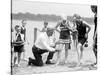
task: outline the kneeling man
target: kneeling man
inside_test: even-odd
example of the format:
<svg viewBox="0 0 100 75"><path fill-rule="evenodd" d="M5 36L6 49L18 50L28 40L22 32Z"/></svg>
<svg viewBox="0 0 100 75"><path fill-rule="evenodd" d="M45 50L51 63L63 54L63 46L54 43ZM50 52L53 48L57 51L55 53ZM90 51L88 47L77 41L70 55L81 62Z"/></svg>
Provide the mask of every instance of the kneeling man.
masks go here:
<svg viewBox="0 0 100 75"><path fill-rule="evenodd" d="M32 47L32 51L34 55L35 59L29 58L28 66L29 65L42 66L43 66L44 62L43 64L42 55L42 54L46 52L49 52L49 54L47 58L46 64L54 64L52 63L51 63L50 58L51 60L55 51L55 48L51 47L50 45L50 41L49 37L53 35L54 30L50 28L48 28L46 32L43 32L38 36L36 41L35 42L34 46Z"/></svg>

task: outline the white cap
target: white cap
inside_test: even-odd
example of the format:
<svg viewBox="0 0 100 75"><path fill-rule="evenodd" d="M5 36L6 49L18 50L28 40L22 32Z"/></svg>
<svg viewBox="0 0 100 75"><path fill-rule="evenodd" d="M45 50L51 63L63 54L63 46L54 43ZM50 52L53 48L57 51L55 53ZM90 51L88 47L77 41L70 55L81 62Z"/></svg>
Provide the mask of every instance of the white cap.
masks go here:
<svg viewBox="0 0 100 75"><path fill-rule="evenodd" d="M67 20L67 16L64 14L61 15L62 20Z"/></svg>

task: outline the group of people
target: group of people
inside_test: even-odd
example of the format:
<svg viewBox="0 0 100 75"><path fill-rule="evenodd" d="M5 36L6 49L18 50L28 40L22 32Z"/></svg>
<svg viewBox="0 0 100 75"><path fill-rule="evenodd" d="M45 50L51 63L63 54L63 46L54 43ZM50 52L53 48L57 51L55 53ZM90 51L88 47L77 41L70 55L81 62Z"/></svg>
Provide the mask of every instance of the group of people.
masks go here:
<svg viewBox="0 0 100 75"><path fill-rule="evenodd" d="M20 66L20 62L22 53L23 53L23 60L25 60L25 46L24 46L27 41L28 44L26 37L26 26L25 28L26 24L26 20L22 20L22 22L21 20L22 26L17 25L14 27L15 28L11 30L12 34L12 42L11 43L12 51L11 52L12 56L11 60L12 58L12 65L14 66L15 65Z"/></svg>
<svg viewBox="0 0 100 75"><path fill-rule="evenodd" d="M67 18L61 18L63 19L59 22L57 24L54 28L49 28L48 26L48 22L44 22L44 28L42 30L38 30L42 33L40 34L39 34L32 48L32 52L34 56L35 59L34 59L30 57L29 56L28 65L43 66L44 64L43 60L42 59L42 54L46 53L47 52L49 53L47 57L47 59L45 63L48 64L55 64L51 60L53 57L54 53L58 53L57 59L58 58L56 63L58 65L60 63L60 59L59 59L61 56L62 48L64 45L65 53L65 57L64 64L67 59L68 53L68 49L71 49L71 45L70 47L71 41L71 35L72 37L72 41L73 39L74 46L77 51L78 58L78 62L77 64L78 66L81 65L81 60L83 55L84 45L87 41L89 32L90 32L91 28L89 24L81 18L81 16L77 14L74 14L73 17L73 23L72 21L73 27L70 27L70 21L67 20ZM21 53L22 53L24 49L24 45L26 41L26 35L25 22L27 21L23 20L22 23L22 27L21 27L17 25L15 27L16 34L15 35L15 39L13 41L14 52L15 54L14 60L14 64L16 64L17 54L18 56L18 60L17 64L19 67L21 57ZM97 6L93 6L95 5L91 6L91 8L93 12L95 15L94 19L95 27L93 39L94 41L93 50L96 57L96 63L95 63L91 65L96 65L97 63ZM52 40L52 44L50 38L51 36L52 38L52 36L55 32L56 31L60 34L59 39L58 41L55 41L56 38L53 38ZM61 50L60 48L56 48L57 45L62 45ZM58 26L61 29L59 30L58 31Z"/></svg>

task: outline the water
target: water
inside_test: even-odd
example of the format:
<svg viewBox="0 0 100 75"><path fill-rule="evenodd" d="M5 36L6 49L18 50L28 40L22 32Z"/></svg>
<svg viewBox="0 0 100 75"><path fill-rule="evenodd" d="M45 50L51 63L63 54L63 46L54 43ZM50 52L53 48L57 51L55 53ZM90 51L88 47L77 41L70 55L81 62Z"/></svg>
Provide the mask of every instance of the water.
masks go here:
<svg viewBox="0 0 100 75"><path fill-rule="evenodd" d="M27 21L26 29L27 29L26 35L27 39L30 44L25 46L26 50L26 57L33 56L32 52L30 51L32 51L32 47L34 43L34 28L37 28L41 30L43 27L43 21ZM93 39L92 41L93 37L94 27L94 25L91 25L91 30L89 34L88 41L89 46L91 49L92 45ZM21 25L21 21L19 20L14 20L13 19L12 24L13 29L15 25ZM57 22L49 22L48 25L49 27L53 27L56 26ZM59 37L59 33L56 32L56 37L58 40ZM39 36L39 31L38 34Z"/></svg>

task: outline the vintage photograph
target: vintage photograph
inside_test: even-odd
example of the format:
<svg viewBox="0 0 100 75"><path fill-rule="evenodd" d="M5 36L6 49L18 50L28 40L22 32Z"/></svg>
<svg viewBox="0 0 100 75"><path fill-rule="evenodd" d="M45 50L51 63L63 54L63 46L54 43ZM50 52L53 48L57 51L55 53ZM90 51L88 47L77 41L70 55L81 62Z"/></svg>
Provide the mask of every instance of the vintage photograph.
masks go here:
<svg viewBox="0 0 100 75"><path fill-rule="evenodd" d="M97 70L98 65L97 64L97 9L97 5L77 4L62 3L44 2L39 2L24 0L12 0L11 3L11 51L11 74L14 75L25 75L41 73L50 73L59 72L78 71Z"/></svg>

